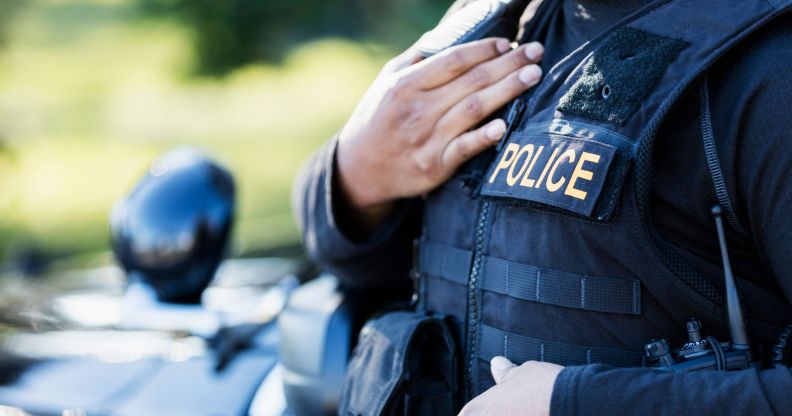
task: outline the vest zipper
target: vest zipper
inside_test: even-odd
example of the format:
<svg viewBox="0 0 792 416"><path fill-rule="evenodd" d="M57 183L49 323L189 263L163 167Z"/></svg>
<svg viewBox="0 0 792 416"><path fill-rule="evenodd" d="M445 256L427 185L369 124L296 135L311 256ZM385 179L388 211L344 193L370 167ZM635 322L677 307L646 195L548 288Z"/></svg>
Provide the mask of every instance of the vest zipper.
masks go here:
<svg viewBox="0 0 792 416"><path fill-rule="evenodd" d="M466 402L473 398L473 389L474 379L473 368L477 359L477 345L478 317L478 302L477 291L481 266L481 262L484 243L484 235L489 216L490 201L483 201L477 224L476 233L476 243L474 249L474 259L470 275L468 281L468 307L467 326L466 330L467 336L465 379L466 377Z"/></svg>
<svg viewBox="0 0 792 416"><path fill-rule="evenodd" d="M466 330L467 345L465 354L466 402L473 398L473 391L474 379L473 368L477 359L477 336L479 320L477 291L479 283L484 245L485 232L489 217L491 202L486 200L482 204L476 228L476 241L473 256L473 263L468 281L468 312ZM512 133L515 127L519 122L526 108L524 96L520 96L511 106L506 117L507 129L503 137L496 146L499 152Z"/></svg>

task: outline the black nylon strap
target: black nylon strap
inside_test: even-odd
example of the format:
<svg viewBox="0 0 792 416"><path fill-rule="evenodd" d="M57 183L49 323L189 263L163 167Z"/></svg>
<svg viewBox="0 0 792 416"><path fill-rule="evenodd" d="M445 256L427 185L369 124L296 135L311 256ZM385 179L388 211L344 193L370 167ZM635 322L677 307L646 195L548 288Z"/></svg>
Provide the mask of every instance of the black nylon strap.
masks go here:
<svg viewBox="0 0 792 416"><path fill-rule="evenodd" d="M484 257L482 289L524 300L578 309L612 313L641 314L641 288L640 281L636 279L621 279L587 276L517 263L494 257Z"/></svg>
<svg viewBox="0 0 792 416"><path fill-rule="evenodd" d="M588 347L543 340L510 333L487 325L481 325L479 343L479 358L488 361L497 356L504 356L518 365L531 360L555 363L564 366L600 363L620 367L639 367L643 365L644 353L635 351Z"/></svg>
<svg viewBox="0 0 792 416"><path fill-rule="evenodd" d="M641 313L641 285L638 279L621 279L589 276L554 270L513 262L490 256L483 256L481 289L523 300L565 307L602 312L638 315ZM472 255L470 251L431 241L421 241L419 265L422 273L441 278L460 284L465 284Z"/></svg>
<svg viewBox="0 0 792 416"><path fill-rule="evenodd" d="M466 284L468 274L472 259L472 253L471 251L458 248L448 245L427 240L420 240L419 259L419 263L420 273L442 278L460 284Z"/></svg>

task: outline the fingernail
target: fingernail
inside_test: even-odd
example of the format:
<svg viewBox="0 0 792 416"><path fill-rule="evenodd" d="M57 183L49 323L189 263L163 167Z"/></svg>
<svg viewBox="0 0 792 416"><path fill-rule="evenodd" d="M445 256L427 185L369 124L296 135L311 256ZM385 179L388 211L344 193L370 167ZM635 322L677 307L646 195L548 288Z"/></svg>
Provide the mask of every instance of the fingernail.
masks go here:
<svg viewBox="0 0 792 416"><path fill-rule="evenodd" d="M527 44L524 50L527 58L533 61L538 61L542 57L544 50L543 46L537 42L534 42Z"/></svg>
<svg viewBox="0 0 792 416"><path fill-rule="evenodd" d="M487 137L492 140L495 141L499 140L505 132L506 126L505 122L501 119L497 119L487 128L486 133Z"/></svg>
<svg viewBox="0 0 792 416"><path fill-rule="evenodd" d="M505 357L501 356L496 356L490 361L491 368L498 370L502 370L510 367L514 364L509 360Z"/></svg>
<svg viewBox="0 0 792 416"><path fill-rule="evenodd" d="M496 41L496 48L499 52L503 54L511 49L510 46L509 41L506 39L500 39Z"/></svg>
<svg viewBox="0 0 792 416"><path fill-rule="evenodd" d="M541 76L542 72L540 67L536 65L529 65L521 70L518 75L520 81L529 86L534 85L538 81Z"/></svg>

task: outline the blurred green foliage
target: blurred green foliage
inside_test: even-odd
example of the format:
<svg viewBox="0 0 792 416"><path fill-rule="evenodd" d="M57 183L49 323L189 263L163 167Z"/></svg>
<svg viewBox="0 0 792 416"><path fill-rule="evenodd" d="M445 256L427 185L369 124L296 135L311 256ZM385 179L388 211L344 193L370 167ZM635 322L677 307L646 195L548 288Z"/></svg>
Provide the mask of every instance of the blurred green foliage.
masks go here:
<svg viewBox="0 0 792 416"><path fill-rule="evenodd" d="M258 0L137 0L140 8L146 15L170 17L182 23L190 29L197 60L194 70L203 75L222 75L239 66L258 61L277 61L282 59L290 48L314 38L328 36L341 36L353 39L383 42L395 49L403 49L437 21L449 4L449 0Z"/></svg>
<svg viewBox="0 0 792 416"><path fill-rule="evenodd" d="M0 51L0 265L7 259L100 252L108 250L107 222L112 203L127 192L155 157L171 148L187 144L198 146L221 161L234 173L238 184L238 212L233 244L235 254L246 254L297 242L298 235L290 210L291 185L301 163L341 125L383 63L429 28L448 3L424 0L340 2L261 0L0 0L0 11L14 9L13 19L0 13L0 27L5 23L6 43ZM186 72L195 71L216 76L185 77Z"/></svg>
<svg viewBox="0 0 792 416"><path fill-rule="evenodd" d="M25 2L24 0L0 0L0 46L5 45L8 27L18 11L24 6Z"/></svg>

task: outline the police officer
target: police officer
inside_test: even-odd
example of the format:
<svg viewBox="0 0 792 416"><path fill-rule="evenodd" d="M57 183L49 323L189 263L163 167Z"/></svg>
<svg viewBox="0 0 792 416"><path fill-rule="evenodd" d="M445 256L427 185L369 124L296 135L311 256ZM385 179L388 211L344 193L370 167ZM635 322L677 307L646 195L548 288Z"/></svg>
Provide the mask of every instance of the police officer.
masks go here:
<svg viewBox="0 0 792 416"><path fill-rule="evenodd" d="M764 414L792 412L792 373L784 366L765 370L671 374L641 368L637 353L647 339L664 337L682 342L675 330L688 316L699 315L711 333L726 338L718 246L708 208L717 203L724 205L729 226L727 234L753 338L767 350L781 327L792 322L792 220L787 212L792 203L792 188L785 179L792 163L789 147L792 55L792 18L756 1L737 13L719 1L563 0L530 3L514 50L506 39L486 39L455 47L422 61L413 47L387 63L343 128L308 164L295 187L295 207L309 254L353 287L396 297L410 291L408 272L412 265L412 240L418 238L436 264L420 264L424 307L457 318L463 337L466 414L630 414L643 413ZM503 118L488 119L489 114L518 97L527 103L525 113L508 125ZM484 174L464 162L489 156ZM780 10L786 1L770 2ZM451 12L468 2L458 1Z"/></svg>

